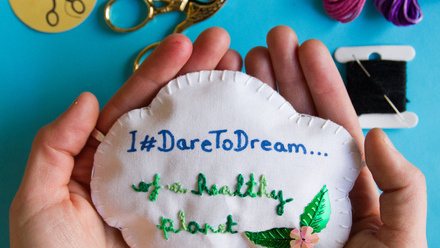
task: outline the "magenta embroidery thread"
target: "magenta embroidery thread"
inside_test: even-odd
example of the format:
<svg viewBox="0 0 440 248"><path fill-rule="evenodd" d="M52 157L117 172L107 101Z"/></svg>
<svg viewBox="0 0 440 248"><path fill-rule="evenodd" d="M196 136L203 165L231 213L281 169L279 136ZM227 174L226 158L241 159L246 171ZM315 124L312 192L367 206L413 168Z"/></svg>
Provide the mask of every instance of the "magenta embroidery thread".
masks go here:
<svg viewBox="0 0 440 248"><path fill-rule="evenodd" d="M347 23L353 21L361 12L364 6L366 0L323 0L324 9L329 16L334 19L338 21L343 23Z"/></svg>

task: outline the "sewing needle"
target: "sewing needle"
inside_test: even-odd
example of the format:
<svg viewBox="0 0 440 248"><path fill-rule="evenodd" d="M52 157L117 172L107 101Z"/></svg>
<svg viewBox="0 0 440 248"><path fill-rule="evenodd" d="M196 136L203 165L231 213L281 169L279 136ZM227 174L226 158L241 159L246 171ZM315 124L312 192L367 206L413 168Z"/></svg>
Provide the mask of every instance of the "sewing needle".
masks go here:
<svg viewBox="0 0 440 248"><path fill-rule="evenodd" d="M397 108L385 93L384 95L383 95L385 99L393 109L400 118L400 119L406 123L404 118L403 116ZM369 78L371 78L371 76L364 66L362 64L356 57L353 53L352 55L353 57L357 63L361 68L367 76Z"/></svg>

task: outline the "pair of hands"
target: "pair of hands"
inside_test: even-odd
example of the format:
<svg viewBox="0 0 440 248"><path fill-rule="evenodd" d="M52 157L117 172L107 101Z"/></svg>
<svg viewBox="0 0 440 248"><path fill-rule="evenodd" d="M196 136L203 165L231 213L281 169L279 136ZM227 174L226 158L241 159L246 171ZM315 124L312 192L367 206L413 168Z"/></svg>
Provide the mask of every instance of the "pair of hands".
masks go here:
<svg viewBox="0 0 440 248"><path fill-rule="evenodd" d="M224 29L212 28L202 32L193 45L187 37L177 34L166 37L100 112L96 98L91 93L83 93L58 119L40 130L35 139L21 185L13 201L10 211L10 247L126 247L119 231L105 224L93 206L90 195L90 177L93 164L93 158L98 142L88 138L95 127L105 134L121 115L133 109L147 106L163 85L178 75L201 70L241 70L243 64L242 59L236 51L229 49L230 37ZM299 112L329 119L345 127L355 139L365 155L368 166L363 168L350 195L353 207L353 223L351 236L345 247L426 247L426 184L423 174L397 151L383 132L377 129L371 130L365 140L343 82L327 48L318 40L308 40L300 46L293 30L285 26L278 26L269 32L267 38L268 47L254 47L245 57L245 67L248 74L258 78L275 89L277 84L280 93ZM376 185L384 192L379 197Z"/></svg>

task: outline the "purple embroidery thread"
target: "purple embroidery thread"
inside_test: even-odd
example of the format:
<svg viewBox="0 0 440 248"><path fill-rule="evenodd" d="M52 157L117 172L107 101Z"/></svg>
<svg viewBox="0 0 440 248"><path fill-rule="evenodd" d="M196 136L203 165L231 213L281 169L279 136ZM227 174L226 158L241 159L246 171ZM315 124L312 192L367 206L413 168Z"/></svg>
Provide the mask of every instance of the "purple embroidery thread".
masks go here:
<svg viewBox="0 0 440 248"><path fill-rule="evenodd" d="M329 16L334 19L342 23L347 23L353 21L361 12L364 6L366 0L323 0L324 9Z"/></svg>
<svg viewBox="0 0 440 248"><path fill-rule="evenodd" d="M387 20L398 26L406 26L413 25L419 23L423 19L423 15L420 7L417 0L375 0L374 4L378 11L382 13Z"/></svg>

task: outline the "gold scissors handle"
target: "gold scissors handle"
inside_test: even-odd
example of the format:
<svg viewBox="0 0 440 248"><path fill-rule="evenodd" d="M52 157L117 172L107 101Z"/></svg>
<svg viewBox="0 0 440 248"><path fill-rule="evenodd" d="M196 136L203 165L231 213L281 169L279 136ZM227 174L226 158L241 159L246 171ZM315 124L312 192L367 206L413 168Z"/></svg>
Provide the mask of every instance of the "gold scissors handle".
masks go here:
<svg viewBox="0 0 440 248"><path fill-rule="evenodd" d="M209 2L204 2L192 0L187 0L184 5L180 5L181 9L179 9L187 14L186 19L176 27L173 33L181 33L187 28L193 25L205 20L209 18L219 11L226 2L228 0L213 0ZM156 42L144 48L138 55L134 63L134 71L136 71L141 64L141 60L146 53L151 50L155 49L161 42Z"/></svg>
<svg viewBox="0 0 440 248"><path fill-rule="evenodd" d="M147 0L143 0L148 10L148 14L146 18L142 22L136 26L129 28L121 28L112 23L111 18L111 9L113 5L117 0L110 0L105 7L105 13L104 17L106 22L109 26L111 28L116 31L121 32L132 32L138 30L144 26L157 15L171 12L176 11L184 11L189 0L154 0L154 1L158 1L167 3L167 5L160 7L155 6L153 0Z"/></svg>
<svg viewBox="0 0 440 248"><path fill-rule="evenodd" d="M215 0L208 2L194 1L190 1L185 10L185 12L187 15L186 19L175 28L174 33L181 33L187 28L193 25L203 21L209 18L218 12L226 2L228 0Z"/></svg>
<svg viewBox="0 0 440 248"><path fill-rule="evenodd" d="M173 33L181 33L187 28L195 24L205 20L209 18L219 11L224 4L228 0L213 0L209 2L204 2L189 0L189 3L184 5L179 5L184 8L179 11L184 11L187 15L186 19L176 27ZM137 56L134 63L134 71L137 70L141 63L142 59L147 52L156 48L161 42L156 42L144 48Z"/></svg>

